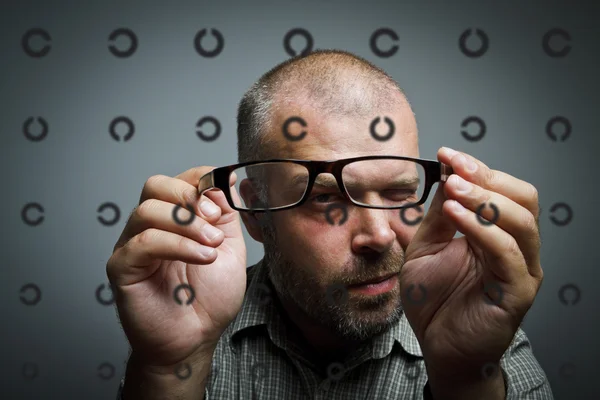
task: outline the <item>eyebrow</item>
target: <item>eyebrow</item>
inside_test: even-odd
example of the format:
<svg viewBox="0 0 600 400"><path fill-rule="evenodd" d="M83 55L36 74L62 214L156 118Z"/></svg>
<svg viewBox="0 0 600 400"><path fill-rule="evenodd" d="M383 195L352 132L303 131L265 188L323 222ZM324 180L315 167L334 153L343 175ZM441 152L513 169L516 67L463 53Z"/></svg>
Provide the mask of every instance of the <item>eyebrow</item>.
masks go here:
<svg viewBox="0 0 600 400"><path fill-rule="evenodd" d="M333 177L328 176L318 175L314 185L326 188L330 188L334 189L337 188L337 183ZM421 179L417 176L415 177L406 178L402 177L398 177L393 183L396 185L401 186L419 184ZM290 188L301 184L306 184L308 180L308 176L303 174L304 175L297 175L292 178L290 182Z"/></svg>

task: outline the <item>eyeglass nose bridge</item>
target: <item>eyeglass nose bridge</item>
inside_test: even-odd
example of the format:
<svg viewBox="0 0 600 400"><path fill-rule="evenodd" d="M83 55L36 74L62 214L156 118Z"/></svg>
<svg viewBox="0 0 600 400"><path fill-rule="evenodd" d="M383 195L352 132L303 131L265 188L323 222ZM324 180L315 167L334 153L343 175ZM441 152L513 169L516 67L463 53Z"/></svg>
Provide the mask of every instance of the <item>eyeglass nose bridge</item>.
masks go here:
<svg viewBox="0 0 600 400"><path fill-rule="evenodd" d="M336 160L335 160L333 161L311 161L311 163L305 166L309 172L309 177L307 187L303 198L301 201L302 204L312 191L315 182L319 175L324 174L331 174L336 181L338 188L345 199L351 201L353 204L360 205L353 200L348 194L342 178L342 169L352 161L343 164Z"/></svg>

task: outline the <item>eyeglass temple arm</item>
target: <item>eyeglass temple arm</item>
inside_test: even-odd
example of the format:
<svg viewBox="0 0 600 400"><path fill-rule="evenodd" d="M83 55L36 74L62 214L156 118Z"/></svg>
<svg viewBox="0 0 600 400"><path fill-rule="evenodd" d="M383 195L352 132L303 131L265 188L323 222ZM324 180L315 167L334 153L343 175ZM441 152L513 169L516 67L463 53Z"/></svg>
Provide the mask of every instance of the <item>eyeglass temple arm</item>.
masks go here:
<svg viewBox="0 0 600 400"><path fill-rule="evenodd" d="M453 170L451 166L443 163L440 163L440 181L442 182L446 182L449 177L453 172Z"/></svg>
<svg viewBox="0 0 600 400"><path fill-rule="evenodd" d="M201 197L201 195L205 192L211 189L215 188L214 179L214 175L212 171L202 176L199 180L198 187L198 191Z"/></svg>

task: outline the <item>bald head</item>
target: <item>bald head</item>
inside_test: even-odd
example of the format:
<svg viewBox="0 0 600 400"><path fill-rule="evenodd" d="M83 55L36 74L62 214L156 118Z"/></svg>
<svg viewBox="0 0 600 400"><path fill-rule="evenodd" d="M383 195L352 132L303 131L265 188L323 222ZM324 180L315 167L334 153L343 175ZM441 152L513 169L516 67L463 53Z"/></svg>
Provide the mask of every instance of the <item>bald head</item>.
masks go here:
<svg viewBox="0 0 600 400"><path fill-rule="evenodd" d="M348 118L364 118L377 114L382 110L390 110L408 102L402 90L394 79L384 71L365 59L351 53L339 50L317 50L303 57L296 56L276 66L263 75L243 96L238 109L238 158L239 162L269 158L277 156L270 149L270 141L266 133L274 130L274 116L282 110L297 109L297 115L302 115L301 110L307 108L318 110L319 114L325 117Z"/></svg>

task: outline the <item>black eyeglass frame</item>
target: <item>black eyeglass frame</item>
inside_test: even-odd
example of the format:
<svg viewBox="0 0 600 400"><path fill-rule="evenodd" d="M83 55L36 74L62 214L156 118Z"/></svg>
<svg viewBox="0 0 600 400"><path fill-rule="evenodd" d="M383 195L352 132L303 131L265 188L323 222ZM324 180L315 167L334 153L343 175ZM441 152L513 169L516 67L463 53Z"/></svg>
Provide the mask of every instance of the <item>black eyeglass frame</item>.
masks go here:
<svg viewBox="0 0 600 400"><path fill-rule="evenodd" d="M453 172L452 167L448 165L435 160L399 156L383 155L372 155L325 161L290 159L274 159L245 162L216 168L201 177L198 184L198 191L201 197L206 191L218 189L223 192L232 209L251 213L279 211L301 206L309 197L317 176L322 173L329 173L333 175L344 198L359 207L377 209L400 209L418 206L426 201L433 185L437 182L446 182L448 178ZM423 166L425 173L425 184L423 196L418 202L408 205L393 207L371 206L355 202L348 194L343 182L341 172L345 166L353 162L374 159L392 159L413 161ZM291 162L299 164L307 168L309 172L307 188L302 198L296 203L290 205L273 208L267 208L263 210L251 210L238 208L234 203L229 188L229 176L237 168L270 162Z"/></svg>

